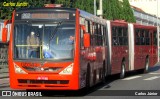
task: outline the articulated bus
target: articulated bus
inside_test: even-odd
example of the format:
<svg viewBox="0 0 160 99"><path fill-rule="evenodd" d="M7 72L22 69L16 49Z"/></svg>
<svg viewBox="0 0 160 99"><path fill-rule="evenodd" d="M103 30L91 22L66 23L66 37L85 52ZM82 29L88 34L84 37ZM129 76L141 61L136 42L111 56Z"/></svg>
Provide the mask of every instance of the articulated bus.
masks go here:
<svg viewBox="0 0 160 99"><path fill-rule="evenodd" d="M148 72L149 66L154 66L158 61L158 37L159 37L158 34L157 27L153 26L143 26L145 25L127 23L123 21L119 21L118 20L114 21L107 21L108 31L108 55L108 63L107 68L108 72L106 72L110 75L120 73L120 78L124 78L125 74L125 72L130 71L136 70L140 70L143 72Z"/></svg>
<svg viewBox="0 0 160 99"><path fill-rule="evenodd" d="M124 22L118 21L111 21L100 18L84 11L78 9L64 8L28 8L14 11L13 10L11 29L9 47L9 59L10 87L14 89L32 89L39 90L37 89L46 90L78 90L85 87L90 87L100 82L105 81L105 77L109 75L116 74L120 73L120 78L124 78L125 72L130 71L141 69L147 71L149 67L154 65L158 59L158 41L157 36L158 36L156 27L152 26L146 26ZM3 40L5 43L7 35L6 30L8 28L3 28Z"/></svg>
<svg viewBox="0 0 160 99"><path fill-rule="evenodd" d="M104 76L105 71L104 71L106 60L105 52L106 28L106 21L84 11L78 9L58 8L30 8L28 9L15 10L13 13L9 46L9 63L10 83L10 87L14 89L30 89L67 90L77 90L82 88L86 86L91 86L103 80L104 80L105 74ZM72 35L74 40L71 44L69 40ZM4 35L6 28L4 30Z"/></svg>

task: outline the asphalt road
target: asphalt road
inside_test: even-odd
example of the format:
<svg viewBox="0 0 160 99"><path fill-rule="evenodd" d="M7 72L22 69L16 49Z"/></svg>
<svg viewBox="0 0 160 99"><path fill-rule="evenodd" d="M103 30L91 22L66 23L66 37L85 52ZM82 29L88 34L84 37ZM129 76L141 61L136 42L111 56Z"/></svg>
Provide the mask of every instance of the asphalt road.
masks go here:
<svg viewBox="0 0 160 99"><path fill-rule="evenodd" d="M160 64L159 62L155 67L149 69L149 73L144 74L142 73L137 72L139 71L131 72L127 73L126 77L123 79L119 79L119 76L117 75L109 76L111 77L107 78L106 83L101 83L89 89L90 90L83 89L79 91L54 91L36 92L42 95L42 97L0 97L0 99L42 99L68 99L72 98L81 99L131 99L129 98L133 99L137 98L138 99L160 99ZM0 79L0 90L11 90L9 86L9 78L3 78L5 79ZM148 95L149 92L150 94L151 92L152 96ZM159 91L157 91L158 89ZM157 96L158 94L159 96Z"/></svg>

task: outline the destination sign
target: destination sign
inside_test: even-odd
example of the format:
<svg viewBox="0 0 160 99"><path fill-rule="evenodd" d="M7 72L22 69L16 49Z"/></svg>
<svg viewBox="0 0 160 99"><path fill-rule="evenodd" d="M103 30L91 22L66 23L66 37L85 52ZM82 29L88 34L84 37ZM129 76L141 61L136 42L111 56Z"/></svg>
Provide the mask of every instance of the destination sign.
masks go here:
<svg viewBox="0 0 160 99"><path fill-rule="evenodd" d="M22 13L21 15L21 19L69 19L69 13Z"/></svg>

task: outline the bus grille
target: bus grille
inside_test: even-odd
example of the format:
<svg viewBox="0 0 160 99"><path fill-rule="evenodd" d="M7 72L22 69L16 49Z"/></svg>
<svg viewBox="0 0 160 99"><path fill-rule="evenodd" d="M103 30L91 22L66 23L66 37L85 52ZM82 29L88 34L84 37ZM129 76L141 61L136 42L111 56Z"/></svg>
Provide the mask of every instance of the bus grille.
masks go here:
<svg viewBox="0 0 160 99"><path fill-rule="evenodd" d="M59 71L59 69L60 71L62 67L46 67L42 69L41 67L31 67L23 66L23 68L29 71L39 71L43 72L41 71L46 72L54 72L54 73Z"/></svg>
<svg viewBox="0 0 160 99"><path fill-rule="evenodd" d="M26 80L22 79L18 79L18 83L29 84L68 84L69 82L69 80L34 80L24 79Z"/></svg>

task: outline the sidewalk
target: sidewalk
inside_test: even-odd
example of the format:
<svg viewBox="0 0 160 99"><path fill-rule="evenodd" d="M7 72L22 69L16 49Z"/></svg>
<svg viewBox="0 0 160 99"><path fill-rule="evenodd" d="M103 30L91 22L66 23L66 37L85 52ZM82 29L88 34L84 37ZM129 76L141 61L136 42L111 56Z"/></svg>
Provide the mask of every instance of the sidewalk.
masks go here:
<svg viewBox="0 0 160 99"><path fill-rule="evenodd" d="M0 89L4 88L9 87L9 77L8 66L0 66L3 68L0 68Z"/></svg>
<svg viewBox="0 0 160 99"><path fill-rule="evenodd" d="M0 79L7 78L9 78L9 75L8 68L0 68Z"/></svg>

